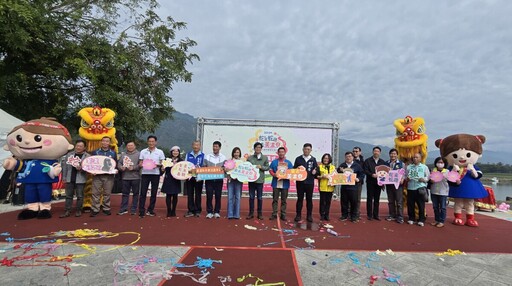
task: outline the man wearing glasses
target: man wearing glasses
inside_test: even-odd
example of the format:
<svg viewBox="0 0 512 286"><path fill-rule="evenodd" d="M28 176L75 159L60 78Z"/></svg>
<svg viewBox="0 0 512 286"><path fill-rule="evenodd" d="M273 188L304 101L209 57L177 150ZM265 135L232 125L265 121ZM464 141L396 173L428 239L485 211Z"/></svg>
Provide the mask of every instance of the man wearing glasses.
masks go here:
<svg viewBox="0 0 512 286"><path fill-rule="evenodd" d="M362 190L362 186L364 183L364 176L357 184L356 182L357 188L357 208L356 212L358 221L360 218L360 207ZM353 148L354 160L354 162L359 164L362 170L363 167L364 159L364 158L362 154L362 151L360 147L357 146Z"/></svg>

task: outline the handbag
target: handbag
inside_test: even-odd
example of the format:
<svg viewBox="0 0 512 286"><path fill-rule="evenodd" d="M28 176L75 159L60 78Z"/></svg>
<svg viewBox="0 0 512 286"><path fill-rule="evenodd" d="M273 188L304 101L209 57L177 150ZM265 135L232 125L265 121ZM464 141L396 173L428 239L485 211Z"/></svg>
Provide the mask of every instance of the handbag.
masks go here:
<svg viewBox="0 0 512 286"><path fill-rule="evenodd" d="M419 194L424 197L425 202L428 202L429 200L429 193L428 189L423 187L423 188L418 189Z"/></svg>

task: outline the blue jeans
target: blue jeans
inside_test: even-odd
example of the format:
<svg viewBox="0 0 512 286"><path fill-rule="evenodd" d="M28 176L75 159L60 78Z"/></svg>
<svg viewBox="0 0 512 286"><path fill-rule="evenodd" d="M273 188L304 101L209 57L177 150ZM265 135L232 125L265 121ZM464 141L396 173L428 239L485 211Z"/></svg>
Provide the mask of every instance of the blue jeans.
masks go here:
<svg viewBox="0 0 512 286"><path fill-rule="evenodd" d="M431 198L435 217L435 221L440 223L444 223L446 218L446 210L447 196L443 196L439 195L431 194Z"/></svg>
<svg viewBox="0 0 512 286"><path fill-rule="evenodd" d="M252 214L254 213L254 203L255 195L257 195L258 206L257 207L258 214L262 214L262 199L263 187L263 183L259 183L249 182L249 209L250 207L249 213Z"/></svg>
<svg viewBox="0 0 512 286"><path fill-rule="evenodd" d="M243 183L238 181L239 180L232 180L227 184L228 190L228 218L240 218L240 202Z"/></svg>

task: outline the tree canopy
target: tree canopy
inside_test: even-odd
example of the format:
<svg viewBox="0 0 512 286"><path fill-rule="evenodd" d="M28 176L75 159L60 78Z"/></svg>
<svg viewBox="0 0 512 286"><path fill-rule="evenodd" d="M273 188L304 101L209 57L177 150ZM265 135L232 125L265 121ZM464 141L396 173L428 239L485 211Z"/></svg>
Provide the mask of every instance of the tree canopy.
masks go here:
<svg viewBox="0 0 512 286"><path fill-rule="evenodd" d="M53 116L70 128L77 130L80 121L76 114L83 107L97 105L110 108L118 114L115 120L116 129L126 136L134 136L140 132L153 131L160 122L172 114L172 99L167 95L177 81L191 82L192 74L186 67L199 57L188 50L197 43L189 38L177 39L177 33L186 28L186 23L176 21L170 17L163 19L155 12L158 6L157 0L5 0L0 2L0 108L24 120L47 116Z"/></svg>

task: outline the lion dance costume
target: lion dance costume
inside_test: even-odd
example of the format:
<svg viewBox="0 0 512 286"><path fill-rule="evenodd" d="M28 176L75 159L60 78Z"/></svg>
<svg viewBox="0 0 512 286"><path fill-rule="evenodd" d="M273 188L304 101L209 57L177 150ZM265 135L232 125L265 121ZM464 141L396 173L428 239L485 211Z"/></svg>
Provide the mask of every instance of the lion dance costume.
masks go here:
<svg viewBox="0 0 512 286"><path fill-rule="evenodd" d="M110 137L111 141L111 148L117 152L118 151L117 147L116 130L114 127L114 118L117 114L110 109L96 106L94 107L86 107L80 110L77 114L81 117L81 122L79 130L79 136L87 142L86 149L89 154L101 147L101 139L104 137ZM84 189L84 209L90 209L92 202L92 176L89 176Z"/></svg>
<svg viewBox="0 0 512 286"><path fill-rule="evenodd" d="M400 160L407 164L413 163L413 154L420 153L422 157L422 163L425 164L427 159L428 152L427 151L427 145L428 137L425 133L426 131L424 118L418 117L411 117L409 115L402 119L396 119L393 123L396 129L395 147L398 152L398 156ZM406 206L407 198L407 191L404 185L404 206ZM418 210L416 210L416 215L418 215Z"/></svg>

